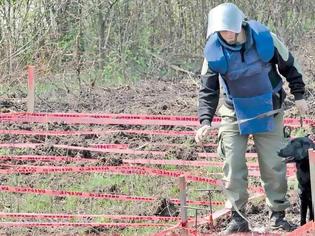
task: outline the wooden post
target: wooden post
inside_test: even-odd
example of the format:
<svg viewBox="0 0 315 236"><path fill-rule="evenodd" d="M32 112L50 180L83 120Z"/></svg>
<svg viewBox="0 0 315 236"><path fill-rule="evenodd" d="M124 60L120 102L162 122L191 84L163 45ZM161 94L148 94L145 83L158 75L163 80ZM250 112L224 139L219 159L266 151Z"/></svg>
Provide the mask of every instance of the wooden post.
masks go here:
<svg viewBox="0 0 315 236"><path fill-rule="evenodd" d="M187 224L187 214L186 201L187 203L186 194L186 185L185 176L180 176L179 179L180 198L180 209L181 223L184 228Z"/></svg>
<svg viewBox="0 0 315 236"><path fill-rule="evenodd" d="M27 106L27 111L33 113L34 111L34 101L35 93L35 67L30 65L29 67L28 65L28 89Z"/></svg>
<svg viewBox="0 0 315 236"><path fill-rule="evenodd" d="M310 172L311 186L312 200L313 212L315 212L315 151L312 149L310 149L308 150L309 156Z"/></svg>

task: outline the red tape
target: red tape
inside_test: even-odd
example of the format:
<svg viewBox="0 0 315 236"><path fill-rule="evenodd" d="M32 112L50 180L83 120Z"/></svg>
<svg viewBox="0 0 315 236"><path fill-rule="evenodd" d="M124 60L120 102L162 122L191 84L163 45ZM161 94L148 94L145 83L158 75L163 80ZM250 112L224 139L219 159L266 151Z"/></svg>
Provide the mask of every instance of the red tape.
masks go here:
<svg viewBox="0 0 315 236"><path fill-rule="evenodd" d="M122 163L133 164L145 164L168 165L173 165L180 166L184 165L189 166L197 166L197 167L201 166L212 167L210 166L222 167L223 163L195 161L166 160L161 160L139 159L140 160L134 159L132 160L128 159L124 159ZM17 157L11 156L0 156L0 161L9 160L18 160L39 161L37 160L46 161L61 161L74 162L72 161L81 162L95 162L99 159L93 159L69 157L61 157L55 156L48 157L18 156ZM60 173L65 172L73 172L67 167L61 167L64 169L39 170L39 168L35 170L34 169L35 166L30 166L27 170L26 166L12 166L7 164L1 167L14 167L10 169L0 169L0 174L27 173L49 173L56 172ZM249 166L249 176L259 177L260 173L257 169L259 168L254 166ZM288 166L287 169L287 176L291 176L296 173L296 169ZM133 174L142 174L136 170L124 172L120 172L117 170L118 173ZM103 172L104 170L102 169L98 172ZM212 174L217 174L216 172ZM23 167L23 169L19 168Z"/></svg>
<svg viewBox="0 0 315 236"><path fill-rule="evenodd" d="M99 218L103 218L115 220L125 220L132 221L130 220L145 221L175 221L180 220L180 217L174 217L152 216L143 216L121 215L106 215L84 214L80 214L76 215L72 214L56 214L34 213L12 213L0 212L0 218L22 218L43 219L69 219L67 220L76 219L82 219Z"/></svg>
<svg viewBox="0 0 315 236"><path fill-rule="evenodd" d="M70 131L65 131L45 130L0 130L0 134L24 135L28 135L49 136L59 136L80 135L105 135L115 133L122 133L135 134L154 135L175 136L193 136L195 135L195 131L187 131L165 130L100 130L102 131L96 130L92 130ZM209 134L209 135L213 134L217 134L217 130L212 130Z"/></svg>
<svg viewBox="0 0 315 236"><path fill-rule="evenodd" d="M129 144L93 144L89 146L91 147L101 149L127 149L129 148Z"/></svg>
<svg viewBox="0 0 315 236"><path fill-rule="evenodd" d="M52 162L56 161L74 162L95 162L100 161L100 159L90 158L69 157L67 156L49 156L31 155L21 155L19 156L0 156L0 161L18 160L19 161L39 161Z"/></svg>
<svg viewBox="0 0 315 236"><path fill-rule="evenodd" d="M160 151L154 151L136 150L125 148L111 148L110 146L107 148L82 147L76 146L64 145L57 144L53 144L48 146L58 148L72 150L79 150L79 151L83 150L95 152L106 153L117 153L121 154L142 155L155 155L164 156L168 152ZM0 148L30 148L34 149L38 147L45 146L47 145L44 143L0 143ZM198 156L204 158L214 158L218 157L217 153L197 153ZM248 158L253 158L257 157L257 153L247 153L244 155ZM112 144L107 144L110 145Z"/></svg>
<svg viewBox="0 0 315 236"><path fill-rule="evenodd" d="M0 222L0 227L75 227L92 227L113 228L133 228L152 227L170 227L173 225L169 224L149 223L83 223L63 222Z"/></svg>
<svg viewBox="0 0 315 236"><path fill-rule="evenodd" d="M196 117L182 116L161 116L143 115L121 114L123 115L115 114L100 114L100 115L73 113L64 114L58 113L8 113L0 115L0 121L23 122L40 123L57 122L61 122L69 124L112 124L135 125L162 125L185 126L195 126L200 125Z"/></svg>
<svg viewBox="0 0 315 236"><path fill-rule="evenodd" d="M203 182L208 183L214 185L218 185L217 179L205 178L207 177L192 176L187 173L179 171L171 171L159 169L150 168L146 167L128 166L85 166L81 167L69 166L64 167L54 166L40 166L18 165L2 165L2 168L6 169L0 169L0 174L10 174L25 173L23 174L32 173L37 173L37 174L41 173L45 174L52 173L68 173L70 172L87 173L107 172L123 174L131 175L129 174L147 175L149 174L154 176L173 177L178 177L184 174L188 180L195 182Z"/></svg>
<svg viewBox="0 0 315 236"><path fill-rule="evenodd" d="M123 159L123 163L128 164L135 164L158 165L170 165L183 166L204 167L223 167L223 162L205 161L199 161L177 160L172 160L150 159ZM30 155L24 155L16 156L0 156L0 161L16 160L25 161L44 161L51 162L55 161L78 162L95 162L100 161L100 159L94 158L83 158L63 156L52 156ZM259 170L259 167L257 163L247 163L248 169L251 170ZM288 171L296 172L296 167L292 162L286 165Z"/></svg>
<svg viewBox="0 0 315 236"><path fill-rule="evenodd" d="M151 202L156 201L159 199L152 197L129 196L127 195L117 195L100 193L78 192L74 191L54 190L44 189L40 189L25 187L16 187L12 186L0 185L0 190L4 192L23 193L28 193L40 195L56 196L61 197L72 196L84 198L91 198L104 199L122 201L132 201ZM187 200L187 204L196 205L209 205L209 201L201 201ZM215 205L220 206L224 205L224 202L222 202L212 201L212 205ZM169 200L175 204L180 204L180 200L178 199L171 199Z"/></svg>
<svg viewBox="0 0 315 236"><path fill-rule="evenodd" d="M124 163L133 164L141 164L162 165L172 165L185 166L206 167L223 167L223 162L207 161L197 161L177 160L171 160L151 159L124 159L123 161ZM259 169L259 165L256 163L247 163L248 168L250 169L257 170ZM295 164L291 163L287 165L287 169L294 170L296 169Z"/></svg>
<svg viewBox="0 0 315 236"><path fill-rule="evenodd" d="M220 162L200 161L173 160L163 160L141 159L123 159L123 163L128 164L135 164L158 165L170 165L183 166L206 167L222 167L224 163ZM3 161L17 160L22 161L43 161L48 162L55 161L78 162L96 162L101 160L93 158L79 158L75 157L55 156L29 156L0 156L0 162ZM254 163L248 163L249 175L250 176L260 177L260 173L258 170L258 165ZM296 170L295 166L287 165L287 176L291 176L295 174ZM4 174L8 174L12 173L11 170L0 170L0 173ZM17 170L19 173L25 173L24 169L20 172ZM6 164L5 166L11 167L10 165ZM22 167L20 166L15 166L12 168L18 167ZM212 174L217 174L216 172Z"/></svg>
<svg viewBox="0 0 315 236"><path fill-rule="evenodd" d="M51 166L30 166L22 165L24 166L16 165L2 165L2 168L6 168L0 170L0 174L15 174L19 173L23 174L32 173L40 173L44 174L51 173L64 173L73 172L84 173L107 172L123 174L128 175L134 174L141 175L148 175L148 174L156 176L173 177L177 178L182 175L184 175L188 181L197 182L207 183L216 186L220 186L219 180L210 178L190 175L187 173L179 171L170 171L145 167L127 166L91 166L77 167L69 166L65 167ZM250 189L255 192L264 192L263 187L251 187Z"/></svg>
<svg viewBox="0 0 315 236"><path fill-rule="evenodd" d="M74 113L29 113L22 112L18 113L6 113L0 114L0 121L23 122L37 122L42 123L53 122L57 122L81 124L112 124L135 125L163 125L186 126L199 126L198 118L194 116L176 116L154 115L145 115L123 114L96 114ZM292 118L286 118L283 123L288 126L299 127L300 125L300 119ZM315 121L310 119L303 119L303 123L314 126ZM217 123L222 120L218 117L213 118L213 123Z"/></svg>
<svg viewBox="0 0 315 236"><path fill-rule="evenodd" d="M315 225L314 221L310 221L308 222L302 226L293 231L286 234L286 236L295 236L306 235L304 236L310 235L314 235L315 233Z"/></svg>
<svg viewBox="0 0 315 236"><path fill-rule="evenodd" d="M176 147L180 148L182 147L187 147L187 145L185 146L185 144L169 143L155 142L157 143L152 143L144 144L149 147L152 146L159 146L172 147ZM106 146L111 144L92 144L91 147L95 148L99 148L101 149L105 147L105 149L109 149ZM206 143L208 144L203 144L204 147L217 147L217 144L213 143ZM121 144L119 145L124 145L126 146L121 146L121 149L126 149L131 145L129 144Z"/></svg>

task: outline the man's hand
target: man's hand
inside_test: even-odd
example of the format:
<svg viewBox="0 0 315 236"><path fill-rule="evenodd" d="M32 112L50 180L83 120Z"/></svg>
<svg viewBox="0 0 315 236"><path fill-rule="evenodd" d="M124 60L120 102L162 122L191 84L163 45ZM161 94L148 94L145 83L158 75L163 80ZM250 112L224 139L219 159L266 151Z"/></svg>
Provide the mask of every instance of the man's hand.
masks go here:
<svg viewBox="0 0 315 236"><path fill-rule="evenodd" d="M195 137L195 140L198 145L201 145L203 142L205 138L209 133L211 129L211 126L209 125L205 125L201 127L197 130Z"/></svg>
<svg viewBox="0 0 315 236"><path fill-rule="evenodd" d="M297 100L295 101L295 105L297 108L300 114L300 115L304 115L308 113L308 105L306 101L304 100L306 99L300 99L302 100Z"/></svg>

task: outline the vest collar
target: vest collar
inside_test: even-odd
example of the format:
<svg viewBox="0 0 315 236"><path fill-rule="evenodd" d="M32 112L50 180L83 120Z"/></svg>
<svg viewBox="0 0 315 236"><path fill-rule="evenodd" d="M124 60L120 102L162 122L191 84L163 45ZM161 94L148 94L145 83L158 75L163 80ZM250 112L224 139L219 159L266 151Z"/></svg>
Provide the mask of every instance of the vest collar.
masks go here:
<svg viewBox="0 0 315 236"><path fill-rule="evenodd" d="M252 47L254 43L251 29L248 23L246 22L244 22L243 27L245 31L246 36L245 49L246 50L247 50Z"/></svg>

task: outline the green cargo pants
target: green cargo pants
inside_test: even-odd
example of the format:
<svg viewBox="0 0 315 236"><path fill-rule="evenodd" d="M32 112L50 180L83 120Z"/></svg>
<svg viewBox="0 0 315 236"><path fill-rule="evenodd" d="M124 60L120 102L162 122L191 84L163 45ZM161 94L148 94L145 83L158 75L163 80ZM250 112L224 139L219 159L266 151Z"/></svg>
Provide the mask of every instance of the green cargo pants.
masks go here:
<svg viewBox="0 0 315 236"><path fill-rule="evenodd" d="M226 182L225 186L230 195L234 199L228 199L226 203L226 207L233 208L230 201L234 201L238 209L242 210L245 206L248 200L249 195L247 190L248 186L248 172L245 155L249 135L240 135L238 125L236 124L230 124L236 120L235 111L222 105L218 112L222 118L221 126L219 130L219 137L218 154L225 159L224 166L224 179ZM266 202L268 207L274 211L283 211L290 205L286 197L287 188L286 167L285 163L277 156L277 152L284 146L283 127L283 111L275 116L276 127L273 132L269 132L254 134L253 137L258 155L258 160L262 183L266 194Z"/></svg>

